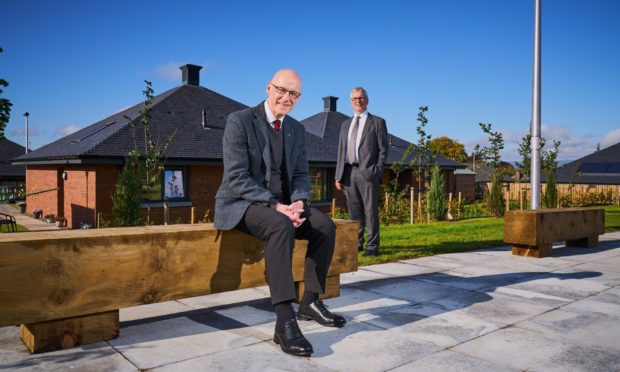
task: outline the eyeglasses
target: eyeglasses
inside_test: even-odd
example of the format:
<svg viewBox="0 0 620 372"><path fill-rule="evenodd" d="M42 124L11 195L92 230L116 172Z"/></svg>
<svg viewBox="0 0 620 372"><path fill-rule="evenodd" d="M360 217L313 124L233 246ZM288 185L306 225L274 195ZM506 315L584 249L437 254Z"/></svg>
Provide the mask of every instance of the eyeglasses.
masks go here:
<svg viewBox="0 0 620 372"><path fill-rule="evenodd" d="M279 94L283 96L287 94L288 93L291 98L293 99L297 99L302 95L300 94L302 93L291 90L288 90L282 87L276 85L270 82L270 83L276 90Z"/></svg>
<svg viewBox="0 0 620 372"><path fill-rule="evenodd" d="M362 101L366 100L366 97L364 96L360 96L362 97L351 97L350 100L353 101Z"/></svg>

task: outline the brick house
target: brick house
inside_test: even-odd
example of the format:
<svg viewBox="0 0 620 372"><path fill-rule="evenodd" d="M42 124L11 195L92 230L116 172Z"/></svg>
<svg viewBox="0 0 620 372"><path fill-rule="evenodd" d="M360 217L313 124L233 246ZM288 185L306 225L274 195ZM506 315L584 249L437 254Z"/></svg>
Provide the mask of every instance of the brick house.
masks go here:
<svg viewBox="0 0 620 372"><path fill-rule="evenodd" d="M168 197L170 209L170 221L187 223L190 219L191 208L195 207L196 219L212 219L215 195L222 178L222 138L227 114L248 107L243 104L199 85L201 66L183 65L183 84L155 97L152 103L152 116L151 125L155 138L164 141L174 133L174 140L166 153L165 168L159 185L154 185L148 194L151 201L142 205L145 216L148 204L151 210L150 219L153 224L163 223L163 199ZM13 164L26 165L27 212L31 213L34 209L42 209L43 215L52 214L65 217L70 228L78 228L83 224L96 225L98 214L106 221L111 221L112 194L127 153L136 146L144 148L144 133L140 125L130 125L138 120L144 104L140 103L16 159ZM327 210L333 197L344 207L344 195L340 193L334 195L332 190L339 126L346 116L336 111L335 97L327 97L325 110L301 122L307 127L306 139L313 184L313 204ZM453 162L448 165L449 169L465 168L463 164ZM407 143L393 136L394 144ZM393 149L390 160L397 156L398 149ZM333 101L333 107L327 104Z"/></svg>

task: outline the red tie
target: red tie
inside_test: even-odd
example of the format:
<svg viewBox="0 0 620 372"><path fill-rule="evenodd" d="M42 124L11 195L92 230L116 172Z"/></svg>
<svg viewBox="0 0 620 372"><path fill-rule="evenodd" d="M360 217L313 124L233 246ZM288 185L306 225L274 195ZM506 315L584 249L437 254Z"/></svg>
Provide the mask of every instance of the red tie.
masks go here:
<svg viewBox="0 0 620 372"><path fill-rule="evenodd" d="M272 123L274 124L274 128L276 132L279 132L281 127L281 121L278 119L277 119Z"/></svg>

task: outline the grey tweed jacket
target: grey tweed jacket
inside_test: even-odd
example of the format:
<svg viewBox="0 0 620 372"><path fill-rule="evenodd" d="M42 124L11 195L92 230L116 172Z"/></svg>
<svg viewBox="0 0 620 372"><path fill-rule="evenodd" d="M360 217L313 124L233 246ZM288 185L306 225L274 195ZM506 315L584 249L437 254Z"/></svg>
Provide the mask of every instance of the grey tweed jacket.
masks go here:
<svg viewBox="0 0 620 372"><path fill-rule="evenodd" d="M233 228L239 223L248 207L255 202L266 203L273 196L268 187L270 176L271 155L268 135L269 125L267 121L263 101L258 106L232 113L228 116L223 139L223 161L224 169L222 182L216 196L214 226L221 230L229 230ZM302 124L286 115L282 127L284 138L284 156L291 193L291 201L302 200L310 200L310 186L309 167L305 147L305 130Z"/></svg>

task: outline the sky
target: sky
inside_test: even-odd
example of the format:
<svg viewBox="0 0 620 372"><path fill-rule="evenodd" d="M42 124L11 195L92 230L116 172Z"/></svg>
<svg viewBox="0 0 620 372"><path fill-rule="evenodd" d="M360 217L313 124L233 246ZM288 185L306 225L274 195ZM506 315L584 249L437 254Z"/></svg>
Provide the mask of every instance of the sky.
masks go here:
<svg viewBox="0 0 620 372"><path fill-rule="evenodd" d="M29 111L30 147L36 149L143 100L144 80L152 81L156 95L181 84L180 66L186 63L202 65L201 85L252 107L265 98L265 86L276 70L286 67L297 69L303 80L302 97L291 114L300 121L323 110L322 96L339 96L338 111L352 115L348 95L352 87L364 86L370 95L369 112L386 118L389 132L415 143L418 106L428 106L427 132L433 137L447 136L463 144L469 154L476 144L488 144L478 122L490 123L505 138L502 160L519 161L517 145L528 131L531 122L534 0L505 0L299 1L123 1L119 0L61 1L1 0L0 76L10 84L2 95L13 103L11 118L5 133L9 139L24 145L24 113ZM542 135L548 141L561 140L559 160L573 160L620 141L620 0L542 0Z"/></svg>

